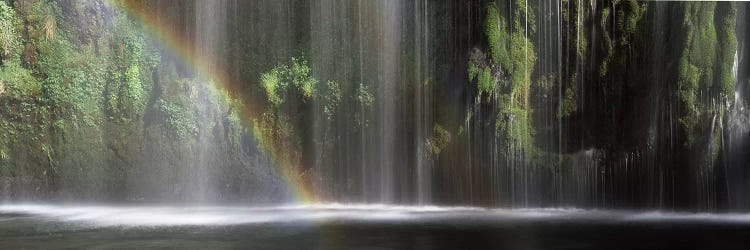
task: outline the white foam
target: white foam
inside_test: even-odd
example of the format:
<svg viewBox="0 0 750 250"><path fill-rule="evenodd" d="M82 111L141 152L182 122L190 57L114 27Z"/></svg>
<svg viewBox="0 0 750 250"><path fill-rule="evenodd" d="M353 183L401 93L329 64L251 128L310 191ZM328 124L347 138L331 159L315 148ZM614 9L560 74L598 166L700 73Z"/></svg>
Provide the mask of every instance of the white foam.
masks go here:
<svg viewBox="0 0 750 250"><path fill-rule="evenodd" d="M273 207L229 207L211 206L189 207L151 206L79 206L36 204L6 204L0 206L0 213L14 213L38 216L54 220L69 222L83 222L103 226L178 226L201 225L225 225L282 222L311 222L340 219L345 220L407 220L417 218L419 214L432 213L442 213L464 211L475 211L479 208L423 207L372 205L318 204L314 205L292 205Z"/></svg>
<svg viewBox="0 0 750 250"><path fill-rule="evenodd" d="M566 208L489 209L472 207L408 206L397 206L378 204L329 204L291 205L271 207L249 207L203 206L189 207L167 206L109 206L103 205L83 206L40 204L0 204L0 214L23 214L53 221L76 223L83 225L109 227L113 226L126 227L198 226L217 226L247 224L292 222L297 223L316 223L337 220L376 221L391 221L406 222L420 220L453 219L458 221L469 219L498 223L514 220L536 220L559 219L582 220L638 221L652 222L657 221L708 221L742 223L750 223L750 214L675 213L658 211L650 212L631 212Z"/></svg>

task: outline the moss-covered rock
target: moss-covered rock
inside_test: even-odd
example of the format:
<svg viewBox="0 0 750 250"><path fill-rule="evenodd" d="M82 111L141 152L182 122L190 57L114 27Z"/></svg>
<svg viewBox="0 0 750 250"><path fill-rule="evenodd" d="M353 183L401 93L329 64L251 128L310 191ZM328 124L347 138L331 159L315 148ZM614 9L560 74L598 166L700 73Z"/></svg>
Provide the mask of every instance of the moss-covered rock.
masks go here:
<svg viewBox="0 0 750 250"><path fill-rule="evenodd" d="M728 6L720 13L716 13L717 3L707 2L696 2L692 3L685 3L683 26L686 34L684 48L679 64L678 94L681 106L681 113L679 121L686 137L684 145L691 147L699 137L708 131L715 116L721 114L726 106L720 104L733 98L735 80L731 73L737 44L734 34L734 6ZM719 100L714 98L719 95ZM719 35L722 39L720 44Z"/></svg>

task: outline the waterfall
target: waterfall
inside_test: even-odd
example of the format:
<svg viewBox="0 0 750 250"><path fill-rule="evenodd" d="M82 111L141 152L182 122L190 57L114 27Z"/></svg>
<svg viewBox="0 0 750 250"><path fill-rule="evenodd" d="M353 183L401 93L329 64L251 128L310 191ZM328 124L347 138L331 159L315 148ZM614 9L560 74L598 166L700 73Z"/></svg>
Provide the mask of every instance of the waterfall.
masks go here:
<svg viewBox="0 0 750 250"><path fill-rule="evenodd" d="M746 23L748 19L748 11L750 7L747 3L738 3L737 20L737 25L736 30L738 41L738 47L735 57L733 68L733 73L736 80L735 95L730 105L724 133L725 141L724 145L727 149L724 155L725 159L725 166L727 197L730 208L737 209L745 209L750 208L750 201L747 197L750 186L750 181L748 181L750 174L747 170L749 166L750 158L747 152L750 152L750 109L748 109L748 102L747 95L750 88L750 80L747 69L750 65L747 59L747 51L750 51L750 44L747 39L748 31L748 27Z"/></svg>
<svg viewBox="0 0 750 250"><path fill-rule="evenodd" d="M233 201L258 189L317 202L524 207L568 206L602 208L703 209L750 209L750 155L750 92L748 50L747 3L634 1L454 0L441 1L331 0L193 0L176 4L166 1L126 1L121 4L81 4L68 1L38 2L48 13L44 44L36 29L6 27L9 39L19 40L12 57L2 56L1 73L15 81L1 81L0 101L9 107L0 126L9 132L0 136L0 161L10 184L1 193L12 197L11 185L36 186L62 193L72 190L93 190L103 186L98 175L126 179L110 189L131 200L172 198L200 203ZM84 141L95 141L102 153L82 152ZM29 19L16 26L38 26L38 21L19 11L10 14ZM82 63L99 56L104 57L101 69ZM79 103L62 97L70 92L90 99ZM82 20L81 9L97 14L94 21ZM55 24L64 36L52 35ZM50 62L48 55L67 59ZM71 14L57 24L54 18ZM75 67L69 72L54 68ZM62 42L46 44L54 37Z"/></svg>
<svg viewBox="0 0 750 250"><path fill-rule="evenodd" d="M208 63L210 68L225 67L220 63L225 57L223 52L219 50L226 39L226 20L227 0L222 0L209 3L205 1L196 0L195 3L196 7L195 14L195 33L196 53L206 58L210 58ZM188 176L185 182L186 192L190 194L194 200L202 202L208 201L215 198L216 191L213 187L215 184L213 179L217 173L212 170L213 161L211 152L215 150L216 145L210 141L210 137L208 131L199 131L196 160L186 173ZM192 83L191 90L193 96L206 96L210 94L206 92L205 86L210 79L200 76L203 80ZM209 128L201 125L212 122L204 119L211 119L210 116L204 114L198 118L199 127L204 128ZM202 106L208 106L209 99L200 98L201 101L195 105ZM205 108L199 106L199 110L204 110Z"/></svg>
<svg viewBox="0 0 750 250"><path fill-rule="evenodd" d="M456 203L516 207L551 206L618 207L680 207L688 205L705 209L718 209L725 191L731 203L740 202L746 179L738 156L746 144L747 120L744 110L743 49L738 50L732 70L737 79L735 99L724 116L712 89L696 89L694 95L699 109L711 109L697 119L695 130L684 130L685 99L680 92L679 66L683 48L669 43L686 28L665 17L680 12L684 6L658 2L641 3L621 2L598 6L595 1L580 0L563 2L533 1L494 1L498 14L498 30L511 38L497 46L512 57L510 66L491 58L484 24L488 7L479 1L436 3L425 0L403 1L367 1L319 0L295 9L293 2L278 3L279 19L252 29L262 31L265 26L294 30L302 35L272 34L269 40L284 43L285 38L305 45L295 52L293 43L277 46L290 51L272 55L278 65L287 55L309 60L321 97L340 90L340 101L334 107L326 97L305 101L293 100L292 109L304 124L296 124L302 145L303 171L324 201L380 203L452 204ZM221 43L223 19L202 20L202 15L219 15L222 8L196 3L196 39L200 53L220 55L216 43ZM466 83L465 64L475 64L490 74L490 90L479 89L477 81ZM638 21L637 26L625 27L624 17ZM212 176L210 168L196 168L194 172ZM698 132L694 144L687 147L687 138ZM214 187L208 177L196 185ZM369 105L362 102L363 92L372 96ZM744 15L741 10L737 20L738 35ZM648 32L649 38L638 40L639 32Z"/></svg>

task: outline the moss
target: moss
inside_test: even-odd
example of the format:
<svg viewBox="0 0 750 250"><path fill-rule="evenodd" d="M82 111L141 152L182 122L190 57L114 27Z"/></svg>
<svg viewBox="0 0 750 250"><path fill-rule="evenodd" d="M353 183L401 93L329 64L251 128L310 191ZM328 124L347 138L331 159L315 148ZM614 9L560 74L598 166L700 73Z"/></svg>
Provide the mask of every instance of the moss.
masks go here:
<svg viewBox="0 0 750 250"><path fill-rule="evenodd" d="M299 89L304 97L309 99L313 98L316 94L317 90L317 80L311 76L311 70L307 64L307 61L302 59L292 58L291 72L289 72L291 79L296 87Z"/></svg>
<svg viewBox="0 0 750 250"><path fill-rule="evenodd" d="M533 36L536 30L536 21L535 8L533 4L529 4L527 0L514 0L512 9L513 11L513 31L524 32L528 27L528 35Z"/></svg>
<svg viewBox="0 0 750 250"><path fill-rule="evenodd" d="M261 85L264 90L265 88L267 101L273 105L280 105L284 101L281 96L279 92L285 88L284 83L281 79L282 70L278 68L275 68L268 72L264 73L261 77Z"/></svg>
<svg viewBox="0 0 750 250"><path fill-rule="evenodd" d="M634 0L627 0L625 1L617 1L602 6L599 22L603 43L598 45L603 49L604 55L602 55L599 67L599 77L604 78L612 77L610 70L615 67L614 75L622 72L621 66L626 64L626 59L631 57L633 52L632 44L634 40L643 35L642 28L642 21L645 14L648 4ZM576 29L583 31L577 36L581 37L580 41L574 41L577 45L578 56L587 58L587 46L592 47L597 45L589 46L586 38L589 36L585 31L589 30L582 26L583 22L577 22Z"/></svg>
<svg viewBox="0 0 750 250"><path fill-rule="evenodd" d="M717 36L717 41L720 41L717 56L718 56L716 65L718 65L718 80L721 93L725 99L723 100L733 100L734 96L736 80L733 70L735 57L738 43L735 31L736 23L736 5L733 3L722 3L716 8L722 10L720 18L716 18Z"/></svg>
<svg viewBox="0 0 750 250"><path fill-rule="evenodd" d="M724 5L720 7L728 7L726 11L717 11L717 2L692 2L684 4L685 14L683 21L686 37L685 46L679 63L678 96L680 101L681 113L678 120L685 134L685 143L686 147L692 147L700 135L709 130L713 117L724 111L723 105L714 105L712 96L719 94L725 100L732 97L735 84L732 73L733 62L736 49L736 39L733 34L735 14L733 5Z"/></svg>
<svg viewBox="0 0 750 250"><path fill-rule="evenodd" d="M511 50L512 66L510 73L512 79L514 92L522 91L531 84L531 78L536 60L536 56L534 44L520 32L517 32L512 35L512 46Z"/></svg>
<svg viewBox="0 0 750 250"><path fill-rule="evenodd" d="M502 66L503 68L508 69L510 64L510 59L508 51L509 41L509 37L504 18L499 15L497 8L494 4L490 4L487 8L485 27L485 33L487 37L491 56L494 63Z"/></svg>
<svg viewBox="0 0 750 250"><path fill-rule="evenodd" d="M479 70L478 77L478 89L480 94L484 94L491 95L495 87L495 81L493 77L492 78L492 73L490 68L481 68L483 69Z"/></svg>
<svg viewBox="0 0 750 250"><path fill-rule="evenodd" d="M642 17L645 12L645 8L639 4L637 0L626 0L618 9L618 17L617 22L618 30L625 34L635 34L638 28L638 24Z"/></svg>
<svg viewBox="0 0 750 250"><path fill-rule="evenodd" d="M40 96L41 92L41 84L32 76L32 72L24 68L17 62L5 64L4 66L0 66L0 79L3 83L3 92L8 92L4 95L19 99L27 99Z"/></svg>
<svg viewBox="0 0 750 250"><path fill-rule="evenodd" d="M342 96L342 92L340 86L337 82L333 81L328 81L326 86L328 91L324 98L325 100L324 109L324 113L329 121L333 119L337 112L336 111L338 107L341 102Z"/></svg>
<svg viewBox="0 0 750 250"><path fill-rule="evenodd" d="M130 65L125 74L126 80L127 96L129 97L134 109L131 113L139 114L143 112L146 103L145 90L144 86L141 80L141 73L140 68L138 64Z"/></svg>
<svg viewBox="0 0 750 250"><path fill-rule="evenodd" d="M272 105L277 106L284 102L283 96L287 95L289 91L302 94L303 100L311 100L317 97L318 82L311 74L311 70L307 64L306 60L292 57L290 65L281 64L262 74L261 79L261 87L265 89L267 101ZM289 87L294 87L293 89Z"/></svg>
<svg viewBox="0 0 750 250"><path fill-rule="evenodd" d="M7 5L5 1L0 1L0 63L4 63L7 59L11 58L20 53L21 47L21 40L16 29L19 23L19 21L15 11L11 7Z"/></svg>
<svg viewBox="0 0 750 250"><path fill-rule="evenodd" d="M588 30L585 25L587 21L587 11L588 9L583 2L581 6L577 5L575 6L576 16L574 20L575 30L575 36L570 38L574 41L572 41L575 45L577 56L579 58L586 58L587 51L588 47L588 40L587 42L588 34L587 35Z"/></svg>
<svg viewBox="0 0 750 250"><path fill-rule="evenodd" d="M158 104L160 111L164 113L173 136L178 139L182 140L187 138L192 135L195 130L197 126L196 122L193 116L188 109L178 103L170 101L159 100Z"/></svg>
<svg viewBox="0 0 750 250"><path fill-rule="evenodd" d="M496 132L506 144L506 150L522 152L527 158L535 152L535 147L533 143L533 136L534 132L531 123L529 110L527 109L516 107L501 107L498 113L498 118L496 122ZM511 97L506 95L503 98L507 100Z"/></svg>
<svg viewBox="0 0 750 250"><path fill-rule="evenodd" d="M285 115L271 112L264 112L260 119L253 119L253 130L256 141L259 147L274 153L278 160L293 163L298 163L300 159L298 153L301 152L301 144L300 140L294 132L293 126Z"/></svg>
<svg viewBox="0 0 750 250"><path fill-rule="evenodd" d="M577 93L576 74L571 78L571 84L566 88L564 96L561 105L562 105L558 113L558 117L563 118L569 117L573 113L577 110Z"/></svg>
<svg viewBox="0 0 750 250"><path fill-rule="evenodd" d="M470 82L474 80L478 75L479 74L479 70L476 65L472 62L469 62L468 65L467 74L468 72L468 81Z"/></svg>
<svg viewBox="0 0 750 250"><path fill-rule="evenodd" d="M485 62L484 55L479 51L471 52L468 70L469 81L477 80L478 95L487 96L493 96L498 108L497 120L495 121L496 135L503 140L508 149L522 151L529 154L534 151L533 138L533 130L531 126L530 115L531 109L529 103L532 75L536 61L536 51L533 42L528 38L535 33L535 13L533 5L526 6L526 1L518 0L512 2L511 27L506 27L505 18L500 15L496 5L492 3L486 8L485 33L488 41L491 63ZM510 81L509 87L497 89L497 82ZM483 98L478 99L483 102Z"/></svg>
<svg viewBox="0 0 750 250"><path fill-rule="evenodd" d="M371 107L374 103L375 99L373 95L370 92L368 86L363 84L364 83L360 83L358 90L357 99L362 107L367 108Z"/></svg>
<svg viewBox="0 0 750 250"><path fill-rule="evenodd" d="M451 133L445 129L439 124L435 123L433 129L432 136L429 141L433 154L438 155L450 144L451 140Z"/></svg>

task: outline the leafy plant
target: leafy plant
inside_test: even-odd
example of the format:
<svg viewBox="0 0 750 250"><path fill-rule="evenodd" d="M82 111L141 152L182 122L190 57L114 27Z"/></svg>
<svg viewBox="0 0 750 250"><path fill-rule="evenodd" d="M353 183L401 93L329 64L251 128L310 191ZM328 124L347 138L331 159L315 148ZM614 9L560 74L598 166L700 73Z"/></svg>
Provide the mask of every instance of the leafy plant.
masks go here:
<svg viewBox="0 0 750 250"><path fill-rule="evenodd" d="M0 56L1 62L8 58L12 55L17 53L21 45L21 41L15 29L18 21L15 11L11 7L7 5L5 1L0 1Z"/></svg>

